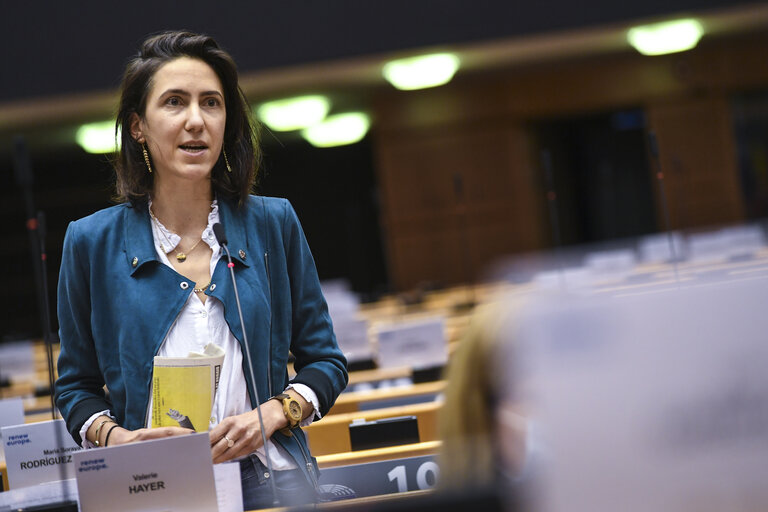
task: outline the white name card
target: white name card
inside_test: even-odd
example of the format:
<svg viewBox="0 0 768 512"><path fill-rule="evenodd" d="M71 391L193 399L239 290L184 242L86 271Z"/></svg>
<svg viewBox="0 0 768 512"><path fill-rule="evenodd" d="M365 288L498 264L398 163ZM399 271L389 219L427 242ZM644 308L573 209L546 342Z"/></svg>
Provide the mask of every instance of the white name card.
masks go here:
<svg viewBox="0 0 768 512"><path fill-rule="evenodd" d="M667 233L651 235L642 238L639 242L638 247L640 254L641 261L648 263L665 263L670 261L683 259L687 252L684 239L678 231L671 233Z"/></svg>
<svg viewBox="0 0 768 512"><path fill-rule="evenodd" d="M593 290L594 276L588 267L577 267L551 271L547 271L536 274L533 278L534 287L539 291L551 291L556 290L563 291L568 290L575 291L588 292Z"/></svg>
<svg viewBox="0 0 768 512"><path fill-rule="evenodd" d="M35 485L41 483L74 478L73 461L74 454L82 449L73 441L62 419L1 428L8 475L8 482L11 489Z"/></svg>
<svg viewBox="0 0 768 512"><path fill-rule="evenodd" d="M761 228L757 226L737 226L733 227L722 229L722 233L727 242L730 255L734 256L754 253L766 246L765 237Z"/></svg>
<svg viewBox="0 0 768 512"><path fill-rule="evenodd" d="M28 340L4 343L0 344L0 372L4 377L9 378L31 375L35 374L34 344Z"/></svg>
<svg viewBox="0 0 768 512"><path fill-rule="evenodd" d="M728 257L729 253L729 241L726 235L725 237L722 231L697 234L688 236L688 243L690 259L694 261L720 260Z"/></svg>
<svg viewBox="0 0 768 512"><path fill-rule="evenodd" d="M625 276L632 272L636 263L636 258L633 250L624 249L620 250L595 252L587 254L585 258L585 265L596 277L608 275L614 277Z"/></svg>
<svg viewBox="0 0 768 512"><path fill-rule="evenodd" d="M372 359L373 351L368 336L368 323L366 320L353 318L345 318L338 320L334 320L334 330L340 348L349 362Z"/></svg>
<svg viewBox="0 0 768 512"><path fill-rule="evenodd" d="M378 364L380 368L393 367L399 367L424 368L444 365L447 361L447 351L444 318L436 318L393 325L380 328L377 333L378 351Z"/></svg>
<svg viewBox="0 0 768 512"><path fill-rule="evenodd" d="M24 424L24 415L23 400L17 396L16 398L0 399L0 428L10 426Z"/></svg>
<svg viewBox="0 0 768 512"><path fill-rule="evenodd" d="M208 433L201 433L91 450L85 450L74 454L74 470L82 512L110 510L133 511L217 511L218 507L209 439Z"/></svg>
<svg viewBox="0 0 768 512"><path fill-rule="evenodd" d="M243 502L240 467L238 462L219 463L213 466L218 505L218 512L243 512Z"/></svg>

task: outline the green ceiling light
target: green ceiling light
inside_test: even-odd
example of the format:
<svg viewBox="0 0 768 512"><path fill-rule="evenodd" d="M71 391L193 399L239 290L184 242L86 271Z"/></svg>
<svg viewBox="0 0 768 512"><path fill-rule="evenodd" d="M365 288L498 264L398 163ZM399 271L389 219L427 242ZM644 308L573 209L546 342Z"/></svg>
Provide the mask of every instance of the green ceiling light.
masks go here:
<svg viewBox="0 0 768 512"><path fill-rule="evenodd" d="M120 131L118 131L117 140L115 136L115 121L105 121L103 122L91 123L80 126L77 130L75 138L78 145L82 147L86 152L95 154L110 153L117 151L120 146Z"/></svg>
<svg viewBox="0 0 768 512"><path fill-rule="evenodd" d="M630 44L639 52L644 55L653 56L685 51L695 47L704 33L702 24L694 19L683 19L679 20L634 27L628 31L627 38Z"/></svg>
<svg viewBox="0 0 768 512"><path fill-rule="evenodd" d="M320 95L308 95L304 96L271 101L260 105L256 110L256 116L271 129L277 131L289 131L301 129L317 124L324 119L330 108L330 101L327 97Z"/></svg>
<svg viewBox="0 0 768 512"><path fill-rule="evenodd" d="M353 112L330 116L322 122L318 124L307 128L302 131L302 136L314 146L319 147L331 147L351 144L359 141L365 136L370 126L370 118L367 114L360 112Z"/></svg>
<svg viewBox="0 0 768 512"><path fill-rule="evenodd" d="M439 86L449 82L459 68L460 61L456 55L449 53L439 53L390 61L383 66L383 76L396 88L402 90L412 90Z"/></svg>

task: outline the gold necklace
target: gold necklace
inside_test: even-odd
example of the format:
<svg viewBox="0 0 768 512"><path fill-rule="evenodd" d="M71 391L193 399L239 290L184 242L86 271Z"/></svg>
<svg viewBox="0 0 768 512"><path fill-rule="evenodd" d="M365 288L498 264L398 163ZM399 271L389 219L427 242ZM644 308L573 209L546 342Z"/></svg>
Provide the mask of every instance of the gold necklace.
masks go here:
<svg viewBox="0 0 768 512"><path fill-rule="evenodd" d="M210 279L209 282L204 286L200 288L193 288L194 292L199 293L203 292L207 290L211 283Z"/></svg>
<svg viewBox="0 0 768 512"><path fill-rule="evenodd" d="M180 251L176 253L176 258L179 263L183 263L187 258L187 255L191 253L198 245L202 240L202 238L196 242L187 252L185 255L185 253Z"/></svg>
<svg viewBox="0 0 768 512"><path fill-rule="evenodd" d="M179 250L175 256L178 262L182 263L186 261L187 257L198 245L202 241L202 237L185 253ZM170 247L173 245L165 233L164 229L160 222L154 214L151 208L149 208L150 215L153 220L157 225L158 229Z"/></svg>

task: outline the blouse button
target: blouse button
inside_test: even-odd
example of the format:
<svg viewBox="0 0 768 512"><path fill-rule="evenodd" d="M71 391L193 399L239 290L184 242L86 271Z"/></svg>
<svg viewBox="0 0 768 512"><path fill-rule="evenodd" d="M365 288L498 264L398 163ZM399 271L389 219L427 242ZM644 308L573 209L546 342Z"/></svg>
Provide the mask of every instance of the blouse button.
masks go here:
<svg viewBox="0 0 768 512"><path fill-rule="evenodd" d="M214 283L210 285L210 289L211 291L215 290L216 286L216 284Z"/></svg>
<svg viewBox="0 0 768 512"><path fill-rule="evenodd" d="M241 259L245 260L246 258L246 254L244 250L240 249L238 253Z"/></svg>
<svg viewBox="0 0 768 512"><path fill-rule="evenodd" d="M184 290L188 289L189 285L187 282L182 282L180 283L180 287L183 291Z"/></svg>
<svg viewBox="0 0 768 512"><path fill-rule="evenodd" d="M134 268L137 267L138 263L138 258L136 257L134 257L131 263Z"/></svg>

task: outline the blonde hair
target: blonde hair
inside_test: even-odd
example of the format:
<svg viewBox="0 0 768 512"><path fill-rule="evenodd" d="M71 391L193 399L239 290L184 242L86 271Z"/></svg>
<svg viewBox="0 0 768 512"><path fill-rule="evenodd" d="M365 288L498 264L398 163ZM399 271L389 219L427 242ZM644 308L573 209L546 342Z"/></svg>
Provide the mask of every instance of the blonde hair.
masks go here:
<svg viewBox="0 0 768 512"><path fill-rule="evenodd" d="M499 338L506 308L488 304L478 307L473 315L469 328L451 357L446 375L447 383L444 402L439 415L439 428L442 445L438 460L440 469L439 486L446 489L453 489L491 485L495 479L498 454L494 413L499 389L503 380L498 370L502 367L494 364L494 356L498 356Z"/></svg>

